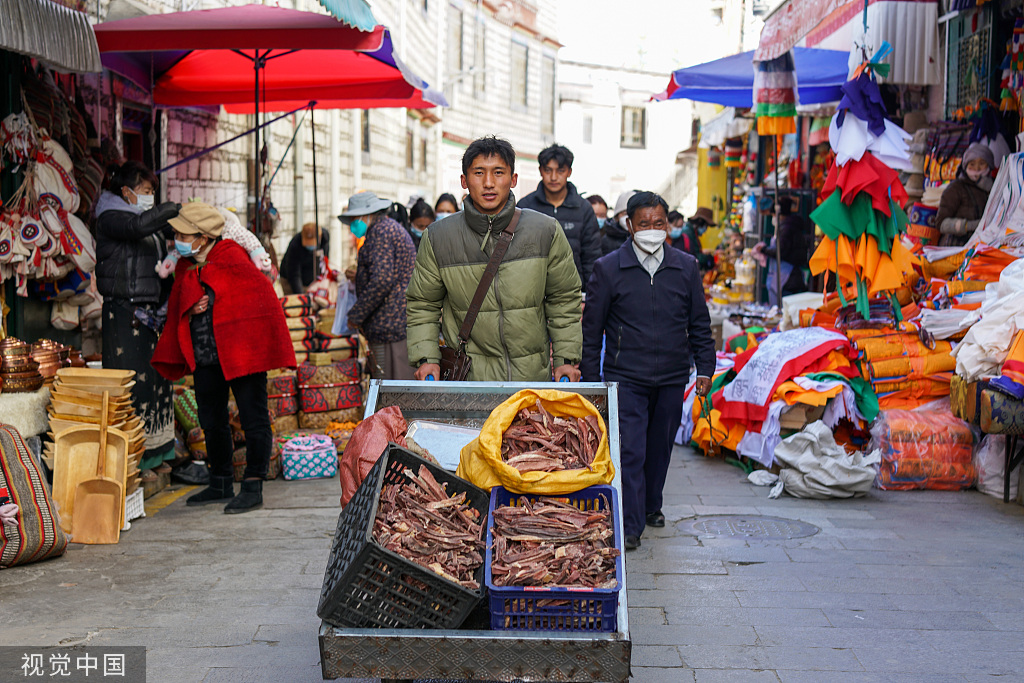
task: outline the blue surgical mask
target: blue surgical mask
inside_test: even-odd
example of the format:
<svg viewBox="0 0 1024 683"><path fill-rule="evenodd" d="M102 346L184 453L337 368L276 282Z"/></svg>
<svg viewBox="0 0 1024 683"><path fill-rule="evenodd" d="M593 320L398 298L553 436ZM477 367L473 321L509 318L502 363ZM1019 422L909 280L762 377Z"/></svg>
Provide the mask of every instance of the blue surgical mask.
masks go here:
<svg viewBox="0 0 1024 683"><path fill-rule="evenodd" d="M315 243L314 245L303 245L305 249L311 252L315 251L316 247Z"/></svg>
<svg viewBox="0 0 1024 683"><path fill-rule="evenodd" d="M597 221L599 229L603 229L604 228L607 221L607 218L597 218Z"/></svg>
<svg viewBox="0 0 1024 683"><path fill-rule="evenodd" d="M360 238L364 237L368 229L368 225L361 219L358 219L351 222L350 227L351 232L356 238Z"/></svg>
<svg viewBox="0 0 1024 683"><path fill-rule="evenodd" d="M440 220L448 216L452 215L451 213L447 212L437 212L435 218L435 220Z"/></svg>
<svg viewBox="0 0 1024 683"><path fill-rule="evenodd" d="M416 228L417 227L412 226L411 225L410 230L413 235L418 238L422 237L424 231Z"/></svg>
<svg viewBox="0 0 1024 683"><path fill-rule="evenodd" d="M186 257L190 257L197 253L193 251L193 247L192 243L183 242L175 239L175 247L177 251L181 256Z"/></svg>
<svg viewBox="0 0 1024 683"><path fill-rule="evenodd" d="M669 232L670 238L674 240L680 238L683 233L682 227L673 227Z"/></svg>
<svg viewBox="0 0 1024 683"><path fill-rule="evenodd" d="M696 233L698 236L702 236L706 231L708 226L704 224L701 224L696 227Z"/></svg>

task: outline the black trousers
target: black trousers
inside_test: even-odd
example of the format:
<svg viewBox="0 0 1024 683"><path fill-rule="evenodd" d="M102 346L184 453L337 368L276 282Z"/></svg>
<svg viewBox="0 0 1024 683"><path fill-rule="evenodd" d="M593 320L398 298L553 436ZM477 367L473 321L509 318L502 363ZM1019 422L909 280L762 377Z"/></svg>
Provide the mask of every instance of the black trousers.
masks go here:
<svg viewBox="0 0 1024 683"><path fill-rule="evenodd" d="M267 474L273 441L270 418L268 410L267 381L265 372L247 375L227 381L219 365L197 367L194 373L195 389L199 421L204 433L211 476L224 477L233 476L233 444L228 409L229 390L233 392L246 440L246 467L244 477L264 479Z"/></svg>
<svg viewBox="0 0 1024 683"><path fill-rule="evenodd" d="M646 525L646 515L661 511L664 488L676 432L680 424L685 393L685 385L652 387L623 382L618 383L618 413L619 417L623 520L624 534L641 536Z"/></svg>

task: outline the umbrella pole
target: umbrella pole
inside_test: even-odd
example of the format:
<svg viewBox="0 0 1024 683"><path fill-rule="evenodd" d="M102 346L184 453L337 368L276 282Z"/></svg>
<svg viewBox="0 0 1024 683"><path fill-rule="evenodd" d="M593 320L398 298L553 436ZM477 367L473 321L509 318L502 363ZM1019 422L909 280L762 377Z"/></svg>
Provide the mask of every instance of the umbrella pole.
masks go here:
<svg viewBox="0 0 1024 683"><path fill-rule="evenodd" d="M262 191L260 153L261 130L259 126L260 103L259 96L259 80L261 64L258 48L255 52L254 67L255 80L254 91L254 119L256 131L254 135L255 201L254 231L257 236L261 236Z"/></svg>
<svg viewBox="0 0 1024 683"><path fill-rule="evenodd" d="M772 141L775 182L775 200L774 204L775 222L775 240L776 246L775 250L776 270L776 289L778 306L781 312L782 304L781 255L781 240L780 207L779 200L780 196L779 177L779 171L778 136L773 134Z"/></svg>

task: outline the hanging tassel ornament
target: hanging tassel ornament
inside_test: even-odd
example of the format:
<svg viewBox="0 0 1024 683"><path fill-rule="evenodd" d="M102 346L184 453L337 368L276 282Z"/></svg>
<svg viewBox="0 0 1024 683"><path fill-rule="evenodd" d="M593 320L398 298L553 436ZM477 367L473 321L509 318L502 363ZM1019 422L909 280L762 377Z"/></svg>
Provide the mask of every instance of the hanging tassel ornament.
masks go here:
<svg viewBox="0 0 1024 683"><path fill-rule="evenodd" d="M774 59L754 63L755 72L754 85L758 135L782 135L796 132L797 85L794 61L791 50Z"/></svg>

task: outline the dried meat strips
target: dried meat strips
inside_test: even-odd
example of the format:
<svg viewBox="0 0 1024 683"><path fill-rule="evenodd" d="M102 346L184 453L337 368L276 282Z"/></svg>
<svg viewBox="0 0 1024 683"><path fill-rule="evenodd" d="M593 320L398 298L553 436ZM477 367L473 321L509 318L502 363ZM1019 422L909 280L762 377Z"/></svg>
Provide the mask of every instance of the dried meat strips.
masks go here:
<svg viewBox="0 0 1024 683"><path fill-rule="evenodd" d="M532 504L522 496L518 505L497 507L494 511L493 541L494 545L491 568L494 586L575 587L610 589L616 587L615 559L621 552L614 547L610 505L602 494L603 510L582 511L560 499L542 497Z"/></svg>
<svg viewBox="0 0 1024 683"><path fill-rule="evenodd" d="M449 496L444 485L439 484L426 467L421 466L417 475L406 469L408 483L387 485L382 488L373 530L373 538L381 546L470 590L479 590L479 584L474 578L475 571L483 564L482 528L479 511L469 506L465 491Z"/></svg>
<svg viewBox="0 0 1024 683"><path fill-rule="evenodd" d="M539 399L533 408L523 408L503 434L501 454L503 461L521 472L540 471L547 472L578 469L591 469L602 435L598 418L592 414L582 417L557 417L548 412Z"/></svg>

